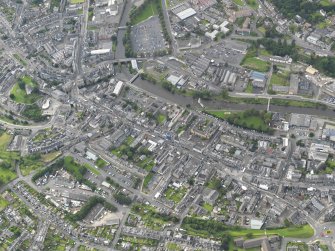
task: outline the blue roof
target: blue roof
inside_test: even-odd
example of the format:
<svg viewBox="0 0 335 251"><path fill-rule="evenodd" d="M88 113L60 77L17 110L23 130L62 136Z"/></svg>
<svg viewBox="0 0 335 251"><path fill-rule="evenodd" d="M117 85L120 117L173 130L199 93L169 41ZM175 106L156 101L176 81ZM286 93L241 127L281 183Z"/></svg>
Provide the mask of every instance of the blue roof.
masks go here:
<svg viewBox="0 0 335 251"><path fill-rule="evenodd" d="M251 74L251 78L254 79L258 79L265 80L266 76L265 74L260 72L254 71L252 71Z"/></svg>

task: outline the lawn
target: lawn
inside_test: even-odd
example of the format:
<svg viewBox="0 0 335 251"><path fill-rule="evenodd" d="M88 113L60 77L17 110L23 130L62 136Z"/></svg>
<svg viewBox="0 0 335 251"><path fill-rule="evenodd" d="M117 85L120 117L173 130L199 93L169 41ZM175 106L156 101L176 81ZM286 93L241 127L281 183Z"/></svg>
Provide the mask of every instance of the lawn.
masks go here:
<svg viewBox="0 0 335 251"><path fill-rule="evenodd" d="M32 171L42 168L44 165L42 161L41 160L41 155L39 154L33 154L21 158L20 160L19 167L23 176L29 175Z"/></svg>
<svg viewBox="0 0 335 251"><path fill-rule="evenodd" d="M19 63L23 65L23 66L27 66L27 62L21 58L18 54L13 54L13 55L15 58L16 59L20 62Z"/></svg>
<svg viewBox="0 0 335 251"><path fill-rule="evenodd" d="M257 10L259 7L258 1L256 0L246 0L247 5L251 7L253 9Z"/></svg>
<svg viewBox="0 0 335 251"><path fill-rule="evenodd" d="M212 237L216 239L220 239L228 234L233 238L242 237L246 237L249 233L255 238L266 235L278 235L282 237L293 238L309 238L314 235L314 231L312 227L308 224L301 226L286 227L273 229L262 230L258 230L252 229L233 226L228 226L221 222L213 220L206 220L193 217L186 217L183 221L181 227L190 235L203 237L205 238Z"/></svg>
<svg viewBox="0 0 335 251"><path fill-rule="evenodd" d="M138 7L135 11L131 13L131 22L134 26L135 25L147 19L152 16L158 15L158 11L157 6L155 0L148 1L148 0L143 4L143 7ZM159 0L158 3L161 4L161 1Z"/></svg>
<svg viewBox="0 0 335 251"><path fill-rule="evenodd" d="M247 93L253 93L253 87L252 83L248 83L246 88L245 91Z"/></svg>
<svg viewBox="0 0 335 251"><path fill-rule="evenodd" d="M271 105L286 106L298 107L309 108L319 108L323 109L327 107L323 104L307 101L300 101L294 100L280 99L275 98L271 99Z"/></svg>
<svg viewBox="0 0 335 251"><path fill-rule="evenodd" d="M9 183L10 181L14 180L17 176L15 171L11 169L3 168L5 167L0 166L0 187L3 184Z"/></svg>
<svg viewBox="0 0 335 251"><path fill-rule="evenodd" d="M272 130L268 125L271 120L273 114L269 113L256 111L251 110L242 112L234 112L228 113L225 111L219 110L217 111L207 111L207 113L221 119L226 120L230 123L247 129L256 130L260 132L269 132L269 134Z"/></svg>
<svg viewBox="0 0 335 251"><path fill-rule="evenodd" d="M162 114L158 114L158 116L156 118L157 123L159 124L163 124L166 120L166 116Z"/></svg>
<svg viewBox="0 0 335 251"><path fill-rule="evenodd" d="M260 56L271 56L271 53L264 49L259 49L258 52ZM264 27L262 27L258 28L262 33L261 29L262 30L261 28L263 28L264 28L264 34L266 32L265 29Z"/></svg>
<svg viewBox="0 0 335 251"><path fill-rule="evenodd" d="M59 156L61 155L61 151L54 151L56 152L52 152L45 154L32 154L21 158L19 162L19 166L23 176L29 175L32 172L45 166L44 164L48 163L54 160Z"/></svg>
<svg viewBox="0 0 335 251"><path fill-rule="evenodd" d="M243 6L244 4L243 0L233 0L233 1L236 5Z"/></svg>
<svg viewBox="0 0 335 251"><path fill-rule="evenodd" d="M168 187L166 191L165 192L166 199L170 200L176 203L179 203L183 198L187 192L187 189L184 187L178 188Z"/></svg>
<svg viewBox="0 0 335 251"><path fill-rule="evenodd" d="M38 84L29 76L25 76L21 78L20 78L16 84L13 87L10 94L10 98L16 102L19 103L28 104L32 104L36 102L36 101L40 99L40 95L38 93ZM27 90L30 89L30 93L28 95Z"/></svg>
<svg viewBox="0 0 335 251"><path fill-rule="evenodd" d="M170 242L168 243L167 243L166 247L168 251L179 251L183 250L180 246L175 243Z"/></svg>
<svg viewBox="0 0 335 251"><path fill-rule="evenodd" d="M292 238L309 238L313 236L314 235L314 231L312 227L308 224L301 226L284 228L272 229L266 230L266 234L269 235L278 235L283 237ZM265 235L265 230L244 229L240 229L242 230L233 230L229 231L232 236L235 237L243 237L247 235L248 233L252 233L254 237L255 236L261 236Z"/></svg>
<svg viewBox="0 0 335 251"><path fill-rule="evenodd" d="M270 84L273 85L288 86L289 84L289 77L290 73L287 71L282 71L272 74L271 81L270 79Z"/></svg>
<svg viewBox="0 0 335 251"><path fill-rule="evenodd" d="M150 172L144 179L143 183L143 187L146 188L148 188L148 186L154 175L154 173Z"/></svg>
<svg viewBox="0 0 335 251"><path fill-rule="evenodd" d="M45 154L44 154L41 156L42 160L44 163L48 163L54 160L61 155L61 152L59 151L54 151L56 152L52 152Z"/></svg>
<svg viewBox="0 0 335 251"><path fill-rule="evenodd" d="M209 212L212 212L214 207L210 204L208 203L204 203L203 206L203 208Z"/></svg>
<svg viewBox="0 0 335 251"><path fill-rule="evenodd" d="M84 167L85 167L89 170L94 174L96 175L100 175L100 173L97 169L86 163L85 162Z"/></svg>
<svg viewBox="0 0 335 251"><path fill-rule="evenodd" d="M70 0L70 3L73 4L78 4L83 3L86 1L84 0Z"/></svg>
<svg viewBox="0 0 335 251"><path fill-rule="evenodd" d="M268 72L270 68L270 64L267 62L255 57L248 57L243 60L242 66L247 68L253 70L261 72Z"/></svg>
<svg viewBox="0 0 335 251"><path fill-rule="evenodd" d="M99 157L95 162L96 166L100 168L102 168L106 167L109 163L103 159Z"/></svg>
<svg viewBox="0 0 335 251"><path fill-rule="evenodd" d="M1 159L0 166L0 186L7 183L16 178L16 175L14 161L19 159L19 154L16 152L11 152L7 151L7 147L10 142L11 142L12 138L12 136L2 131L2 135L0 132L0 161Z"/></svg>
<svg viewBox="0 0 335 251"><path fill-rule="evenodd" d="M0 212L5 208L7 208L5 207L9 204L7 200L6 200L0 196Z"/></svg>
<svg viewBox="0 0 335 251"><path fill-rule="evenodd" d="M154 159L151 157L147 157L141 161L135 164L142 168L146 170L147 171L151 171L155 165Z"/></svg>

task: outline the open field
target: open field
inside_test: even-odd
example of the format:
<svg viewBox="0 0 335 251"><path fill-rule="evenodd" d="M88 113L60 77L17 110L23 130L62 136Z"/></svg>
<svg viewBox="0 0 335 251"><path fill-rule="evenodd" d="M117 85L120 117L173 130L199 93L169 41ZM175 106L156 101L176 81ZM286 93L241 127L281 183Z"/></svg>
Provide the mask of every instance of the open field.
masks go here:
<svg viewBox="0 0 335 251"><path fill-rule="evenodd" d="M14 59L17 59L20 64L24 66L27 66L27 62L21 58L18 54L14 54L12 55L16 58Z"/></svg>
<svg viewBox="0 0 335 251"><path fill-rule="evenodd" d="M28 76L23 76L25 77L20 78L16 84L13 87L10 94L11 99L18 103L28 104L32 104L36 102L40 97L40 95L35 91L37 90L38 92L38 85L32 78ZM27 93L27 91L29 88L31 92Z"/></svg>
<svg viewBox="0 0 335 251"><path fill-rule="evenodd" d="M6 200L0 196L0 212L9 204L7 200Z"/></svg>
<svg viewBox="0 0 335 251"><path fill-rule="evenodd" d="M86 1L84 0L70 0L70 3L73 4L78 4L83 3Z"/></svg>
<svg viewBox="0 0 335 251"><path fill-rule="evenodd" d="M282 72L274 73L271 78L270 83L270 84L274 85L287 86L289 85L289 72L285 71L287 72Z"/></svg>
<svg viewBox="0 0 335 251"><path fill-rule="evenodd" d="M86 164L83 165L94 174L96 175L100 175L100 173L96 168L91 166L92 165Z"/></svg>
<svg viewBox="0 0 335 251"><path fill-rule="evenodd" d="M108 165L108 162L107 162L103 159L99 157L95 162L96 166L100 168L102 168Z"/></svg>
<svg viewBox="0 0 335 251"><path fill-rule="evenodd" d="M206 220L193 217L187 217L183 220L182 227L189 235L198 236L205 238L209 238L220 239L228 234L229 235L234 238L241 237L245 237L251 234L255 238L266 235L278 235L282 237L299 238L309 238L314 235L314 231L312 227L308 224L301 226L286 227L273 229L261 230L257 230L238 227L229 226L224 224L224 223L213 220Z"/></svg>
<svg viewBox="0 0 335 251"><path fill-rule="evenodd" d="M0 166L0 186L7 183L16 178L16 175L14 161L19 159L19 154L16 152L11 152L7 151L7 147L11 141L12 140L12 136L4 132L3 131L1 135L0 133L0 161L1 159Z"/></svg>
<svg viewBox="0 0 335 251"><path fill-rule="evenodd" d="M244 4L243 0L233 0L233 1L236 5L243 6Z"/></svg>
<svg viewBox="0 0 335 251"><path fill-rule="evenodd" d="M242 66L247 68L253 70L261 72L268 72L270 68L270 64L267 62L255 57L248 57L243 60Z"/></svg>
<svg viewBox="0 0 335 251"><path fill-rule="evenodd" d="M52 152L45 154L44 153L41 157L43 162L46 163L50 162L57 158L57 157L61 155L61 152L59 151L54 151L56 152Z"/></svg>
<svg viewBox="0 0 335 251"><path fill-rule="evenodd" d="M161 4L161 1L150 0L150 1L147 0L143 5L143 7L138 7L131 15L132 24L135 25L147 19L152 16L158 15L158 11L157 4Z"/></svg>
<svg viewBox="0 0 335 251"><path fill-rule="evenodd" d="M258 1L256 0L246 0L247 5L251 7L252 9L257 10L259 7Z"/></svg>
<svg viewBox="0 0 335 251"><path fill-rule="evenodd" d="M256 111L234 112L229 112L217 110L218 111L207 111L207 113L216 117L227 121L232 124L248 129L255 130L262 132L270 132L272 131L270 127L268 125L271 119L272 115L271 113L261 112Z"/></svg>

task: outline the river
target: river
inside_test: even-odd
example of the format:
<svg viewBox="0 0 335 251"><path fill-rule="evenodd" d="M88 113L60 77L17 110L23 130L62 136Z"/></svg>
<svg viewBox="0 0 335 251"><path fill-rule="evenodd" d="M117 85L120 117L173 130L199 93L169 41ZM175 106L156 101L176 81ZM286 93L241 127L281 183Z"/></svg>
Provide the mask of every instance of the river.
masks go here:
<svg viewBox="0 0 335 251"><path fill-rule="evenodd" d="M179 94L173 94L163 88L159 85L155 85L148 81L137 78L133 84L141 89L145 91L153 94L154 96L161 97L163 101L167 101L171 103L175 103L180 105L185 106L189 104L195 109L201 109L201 107L196 100L191 97L187 97ZM303 114L314 115L331 118L335 118L335 112L331 109L322 110L322 109L311 108L291 107L284 106L270 105L270 111L274 112L287 113L296 113ZM202 100L205 109L240 110L246 110L250 109L261 110L266 110L268 105L246 104L240 104L228 103L224 101L208 101Z"/></svg>

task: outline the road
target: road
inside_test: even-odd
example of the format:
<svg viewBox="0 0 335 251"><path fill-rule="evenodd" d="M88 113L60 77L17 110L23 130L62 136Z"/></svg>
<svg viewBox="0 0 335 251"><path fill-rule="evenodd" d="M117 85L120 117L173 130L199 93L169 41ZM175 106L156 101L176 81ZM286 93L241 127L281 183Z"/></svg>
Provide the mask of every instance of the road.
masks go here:
<svg viewBox="0 0 335 251"><path fill-rule="evenodd" d="M162 2L162 8L164 19L165 25L169 35L171 39L172 53L173 56L177 56L179 51L178 49L178 45L176 40L172 33L172 29L170 19L168 13L167 5L167 1L165 0L161 0Z"/></svg>

